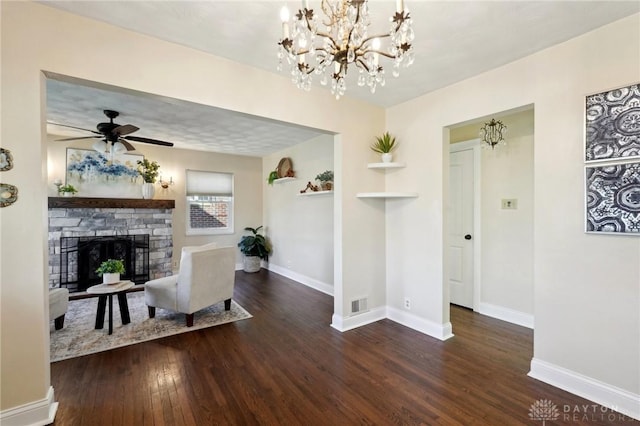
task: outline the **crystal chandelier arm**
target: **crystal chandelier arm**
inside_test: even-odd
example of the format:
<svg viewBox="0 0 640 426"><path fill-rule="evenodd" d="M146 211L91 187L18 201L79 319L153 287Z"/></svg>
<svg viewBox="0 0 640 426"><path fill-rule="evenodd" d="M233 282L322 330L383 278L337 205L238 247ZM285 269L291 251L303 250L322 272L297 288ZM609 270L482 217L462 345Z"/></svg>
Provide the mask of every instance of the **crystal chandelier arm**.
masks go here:
<svg viewBox="0 0 640 426"><path fill-rule="evenodd" d="M316 35L327 39L330 40L334 48L334 49L339 50L339 47L337 43L330 34L325 33L321 32L316 32ZM316 48L316 50L320 50L320 48Z"/></svg>

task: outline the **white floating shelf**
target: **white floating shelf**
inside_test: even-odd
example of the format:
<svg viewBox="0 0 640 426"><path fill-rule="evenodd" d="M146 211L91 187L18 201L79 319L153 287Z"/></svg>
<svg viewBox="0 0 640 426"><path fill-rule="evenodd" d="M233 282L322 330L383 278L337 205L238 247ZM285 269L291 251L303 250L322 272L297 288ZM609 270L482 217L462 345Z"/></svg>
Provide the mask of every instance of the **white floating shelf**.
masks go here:
<svg viewBox="0 0 640 426"><path fill-rule="evenodd" d="M412 192L369 192L365 193L356 193L357 198L414 198L418 197L418 193Z"/></svg>
<svg viewBox="0 0 640 426"><path fill-rule="evenodd" d="M332 189L331 191L318 191L312 192L314 191L303 193L298 193L298 196L316 196L332 194L333 193Z"/></svg>
<svg viewBox="0 0 640 426"><path fill-rule="evenodd" d="M285 177L283 178L279 178L274 180L273 183L283 183L289 181L296 180L296 178L294 177Z"/></svg>
<svg viewBox="0 0 640 426"><path fill-rule="evenodd" d="M406 163L402 162L393 162L385 163L382 162L378 163L368 163L367 167L370 169L387 169L398 168L402 168L406 167Z"/></svg>

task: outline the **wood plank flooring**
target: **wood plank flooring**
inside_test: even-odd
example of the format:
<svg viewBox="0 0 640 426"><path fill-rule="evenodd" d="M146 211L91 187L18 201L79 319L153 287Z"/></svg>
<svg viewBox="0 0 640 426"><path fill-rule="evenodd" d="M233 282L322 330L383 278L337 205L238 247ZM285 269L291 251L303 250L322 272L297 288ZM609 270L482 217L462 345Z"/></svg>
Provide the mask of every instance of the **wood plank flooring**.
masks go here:
<svg viewBox="0 0 640 426"><path fill-rule="evenodd" d="M443 343L386 319L342 334L330 327L333 304L332 298L263 269L254 275L237 272L234 299L254 315L251 319L169 337L83 357L52 363L52 382L59 407L54 425L419 425L526 425L543 424L529 418L529 408L539 399L551 400L558 408L561 417L545 424L589 425L640 424L609 410L605 416L590 402L526 376L532 356L533 331L453 307L451 314L455 337ZM590 407L577 413L564 414L564 405L573 408L582 404Z"/></svg>

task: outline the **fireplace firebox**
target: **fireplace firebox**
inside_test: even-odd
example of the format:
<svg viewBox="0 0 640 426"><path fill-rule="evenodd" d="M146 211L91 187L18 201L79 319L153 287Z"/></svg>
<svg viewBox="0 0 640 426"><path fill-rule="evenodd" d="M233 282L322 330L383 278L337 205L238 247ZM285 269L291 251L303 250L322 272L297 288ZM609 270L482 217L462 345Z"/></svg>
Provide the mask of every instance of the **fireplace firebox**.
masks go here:
<svg viewBox="0 0 640 426"><path fill-rule="evenodd" d="M125 267L125 273L121 275L121 280L129 280L139 284L149 281L149 234L139 235L98 236L84 237L60 237L60 285L69 289L70 292L79 292L84 291L89 287L101 283L102 279L95 271L104 260L111 259L118 259L123 260Z"/></svg>

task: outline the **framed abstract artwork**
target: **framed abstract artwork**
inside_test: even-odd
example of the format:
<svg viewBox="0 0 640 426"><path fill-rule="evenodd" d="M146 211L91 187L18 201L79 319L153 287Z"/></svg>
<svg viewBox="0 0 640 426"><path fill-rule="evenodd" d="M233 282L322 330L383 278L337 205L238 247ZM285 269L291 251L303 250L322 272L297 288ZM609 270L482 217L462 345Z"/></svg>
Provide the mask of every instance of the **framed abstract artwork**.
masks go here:
<svg viewBox="0 0 640 426"><path fill-rule="evenodd" d="M586 232L591 232L636 235L640 236L640 162L633 163L594 166L585 167L586 199Z"/></svg>
<svg viewBox="0 0 640 426"><path fill-rule="evenodd" d="M78 196L89 197L116 198L142 198L141 190L143 181L137 170L137 161L143 159L143 155L127 154L104 154L96 151L72 148L67 148L66 155L66 185L72 184L78 191Z"/></svg>
<svg viewBox="0 0 640 426"><path fill-rule="evenodd" d="M585 162L606 161L621 159L631 160L640 158L640 83L592 95L586 97L585 110Z"/></svg>

